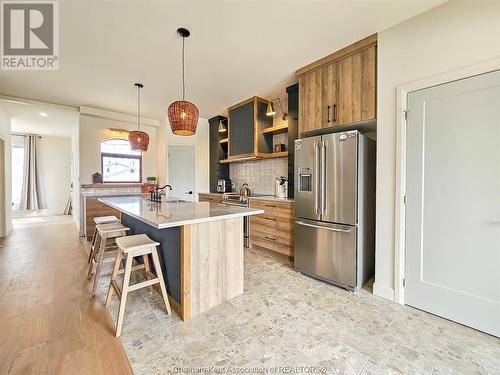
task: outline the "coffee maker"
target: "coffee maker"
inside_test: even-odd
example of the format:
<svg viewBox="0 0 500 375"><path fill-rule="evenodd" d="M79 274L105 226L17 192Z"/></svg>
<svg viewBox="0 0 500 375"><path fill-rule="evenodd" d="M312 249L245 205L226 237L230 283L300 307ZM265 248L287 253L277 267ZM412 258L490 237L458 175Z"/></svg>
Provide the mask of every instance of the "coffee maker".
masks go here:
<svg viewBox="0 0 500 375"><path fill-rule="evenodd" d="M288 196L288 187L287 178L282 176L278 178L276 178L275 185L275 197L280 198L287 198Z"/></svg>
<svg viewBox="0 0 500 375"><path fill-rule="evenodd" d="M231 179L218 179L217 186L217 192L220 193L231 192L232 190L232 188Z"/></svg>

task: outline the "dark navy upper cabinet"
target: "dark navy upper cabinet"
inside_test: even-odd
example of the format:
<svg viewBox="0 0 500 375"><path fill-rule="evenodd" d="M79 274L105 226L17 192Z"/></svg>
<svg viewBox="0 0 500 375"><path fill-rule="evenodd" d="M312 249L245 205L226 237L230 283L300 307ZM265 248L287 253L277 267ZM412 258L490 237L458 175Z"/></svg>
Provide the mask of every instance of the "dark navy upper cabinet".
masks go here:
<svg viewBox="0 0 500 375"><path fill-rule="evenodd" d="M265 116L268 100L257 97L253 97L233 106L229 107L228 111L229 115L228 125L229 131L229 149L229 159L256 156L262 152L267 153L272 152L272 143L262 137L262 129L267 127L272 126L272 117Z"/></svg>

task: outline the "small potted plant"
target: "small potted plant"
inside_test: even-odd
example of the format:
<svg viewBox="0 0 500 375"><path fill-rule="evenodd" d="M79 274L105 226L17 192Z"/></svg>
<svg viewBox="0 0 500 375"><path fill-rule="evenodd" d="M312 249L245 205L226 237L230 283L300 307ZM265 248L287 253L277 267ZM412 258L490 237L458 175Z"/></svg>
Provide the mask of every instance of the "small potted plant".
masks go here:
<svg viewBox="0 0 500 375"><path fill-rule="evenodd" d="M157 186L157 178L153 176L152 177L148 177L146 178L146 182L147 183L143 184L143 192L148 193L154 190Z"/></svg>

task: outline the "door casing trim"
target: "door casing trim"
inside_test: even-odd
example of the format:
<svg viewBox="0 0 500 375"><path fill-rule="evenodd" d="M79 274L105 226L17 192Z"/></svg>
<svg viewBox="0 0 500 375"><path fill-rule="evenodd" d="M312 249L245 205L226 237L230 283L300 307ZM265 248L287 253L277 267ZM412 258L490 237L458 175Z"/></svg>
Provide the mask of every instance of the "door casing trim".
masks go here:
<svg viewBox="0 0 500 375"><path fill-rule="evenodd" d="M401 304L405 304L404 297L404 288L403 281L405 277L406 245L406 224L405 220L406 212L405 198L406 192L406 131L407 121L404 114L407 110L407 102L408 94L415 91L490 72L500 69L500 58L494 58L454 70L407 83L396 87L396 179L394 244L395 244L394 279L394 301ZM410 112L407 116L411 116Z"/></svg>

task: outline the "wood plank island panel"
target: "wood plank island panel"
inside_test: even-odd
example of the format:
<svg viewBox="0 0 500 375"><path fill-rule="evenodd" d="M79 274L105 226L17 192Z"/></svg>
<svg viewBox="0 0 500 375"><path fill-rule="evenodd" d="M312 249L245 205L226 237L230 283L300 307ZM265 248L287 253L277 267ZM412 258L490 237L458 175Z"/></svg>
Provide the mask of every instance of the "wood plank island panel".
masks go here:
<svg viewBox="0 0 500 375"><path fill-rule="evenodd" d="M243 275L244 269L243 254L243 218L236 218L191 225L190 234L191 251L190 258L190 316L192 317L243 293Z"/></svg>

